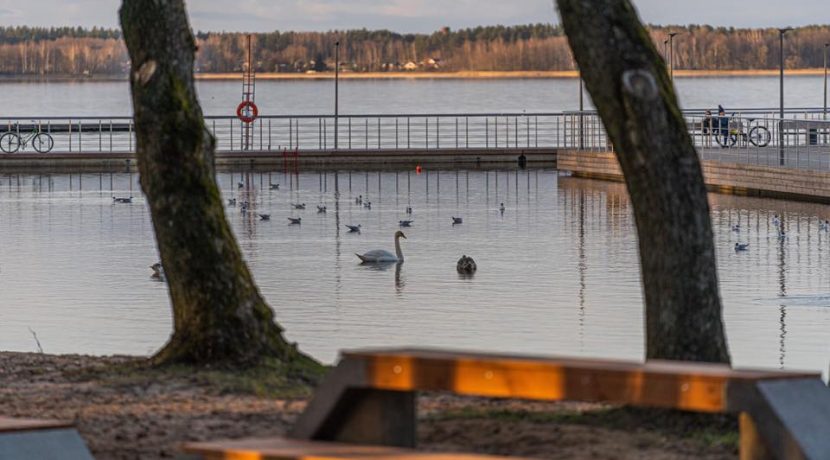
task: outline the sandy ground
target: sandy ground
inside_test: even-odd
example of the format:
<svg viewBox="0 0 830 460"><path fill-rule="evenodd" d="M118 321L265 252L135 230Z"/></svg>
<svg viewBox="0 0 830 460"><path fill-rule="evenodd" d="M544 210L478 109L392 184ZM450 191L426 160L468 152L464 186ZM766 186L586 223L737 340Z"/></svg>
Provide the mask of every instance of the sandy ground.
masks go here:
<svg viewBox="0 0 830 460"><path fill-rule="evenodd" d="M97 459L149 459L178 457L178 445L186 441L277 435L285 433L306 404L308 388L299 388L293 397L275 395L263 396L237 390L221 379L204 377L200 371L189 370L163 376L121 371L123 367L136 363L136 358L112 357L60 356L18 353L0 353L0 415L73 420ZM624 409L606 405L565 402L555 404L463 398L446 395L426 395L419 400L419 445L426 450L466 451L547 458L654 459L709 458L736 458L737 424L733 417L686 414L664 411Z"/></svg>

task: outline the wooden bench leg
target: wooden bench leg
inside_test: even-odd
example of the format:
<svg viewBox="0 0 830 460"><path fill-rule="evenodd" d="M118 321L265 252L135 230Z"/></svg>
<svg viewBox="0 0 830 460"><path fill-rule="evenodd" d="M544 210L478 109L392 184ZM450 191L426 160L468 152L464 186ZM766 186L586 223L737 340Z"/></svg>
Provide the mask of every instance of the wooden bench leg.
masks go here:
<svg viewBox="0 0 830 460"><path fill-rule="evenodd" d="M416 396L414 392L406 392L364 389L349 389L345 393L322 427L312 439L320 440L402 447L414 447L416 443Z"/></svg>
<svg viewBox="0 0 830 460"><path fill-rule="evenodd" d="M756 425L751 416L745 412L740 412L739 417L740 444L739 448L740 456L740 460L769 460L774 458L769 451L759 433Z"/></svg>

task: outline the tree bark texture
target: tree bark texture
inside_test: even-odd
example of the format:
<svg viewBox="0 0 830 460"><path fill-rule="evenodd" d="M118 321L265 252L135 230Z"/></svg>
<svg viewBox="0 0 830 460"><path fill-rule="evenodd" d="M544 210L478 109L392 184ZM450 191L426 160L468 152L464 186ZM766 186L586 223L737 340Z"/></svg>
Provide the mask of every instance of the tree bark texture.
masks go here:
<svg viewBox="0 0 830 460"><path fill-rule="evenodd" d="M729 362L722 319L710 211L699 158L687 130L666 68L629 0L556 0L566 34L585 83L617 153L632 202L638 233L643 286L646 308L646 359L661 359L718 362Z"/></svg>
<svg viewBox="0 0 830 460"><path fill-rule="evenodd" d="M194 86L193 65L196 48L183 0L124 0L120 12L121 23L131 62L130 80L135 117L138 163L141 185L149 205L158 246L169 288L174 318L174 331L170 340L154 359L161 363L176 362L241 365L256 364L267 358L275 358L285 363L311 360L285 341L272 311L261 296L225 217L221 195L215 179L214 159L215 141L206 129Z"/></svg>

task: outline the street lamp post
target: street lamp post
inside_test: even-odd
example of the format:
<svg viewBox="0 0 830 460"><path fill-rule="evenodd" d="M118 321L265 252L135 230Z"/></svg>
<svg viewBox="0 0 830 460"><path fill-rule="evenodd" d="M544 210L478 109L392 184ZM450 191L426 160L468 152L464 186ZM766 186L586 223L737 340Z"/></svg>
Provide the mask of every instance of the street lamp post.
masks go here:
<svg viewBox="0 0 830 460"><path fill-rule="evenodd" d="M670 77L672 81L673 79L673 70L674 66L673 55L673 40L674 36L678 35L678 32L671 32L673 33L669 33L669 55Z"/></svg>
<svg viewBox="0 0 830 460"><path fill-rule="evenodd" d="M824 119L827 120L828 106L828 48L830 48L830 43L825 43L824 48L824 88L823 109Z"/></svg>
<svg viewBox="0 0 830 460"><path fill-rule="evenodd" d="M779 82L780 89L779 94L780 99L779 114L779 163L782 167L785 163L784 148L784 134L783 130L784 124L783 122L784 118L784 35L789 31L793 29L789 27L784 28L779 28L779 37L780 41L779 58L780 75Z"/></svg>
<svg viewBox="0 0 830 460"><path fill-rule="evenodd" d="M579 76L579 149L582 150L584 149L584 117L583 113L584 107L584 97L583 95L584 91L583 87L584 83L580 71Z"/></svg>
<svg viewBox="0 0 830 460"><path fill-rule="evenodd" d="M334 115L334 149L337 150L339 145L338 142L339 120L339 60L340 62L339 53L340 42L338 39L335 43L335 92Z"/></svg>

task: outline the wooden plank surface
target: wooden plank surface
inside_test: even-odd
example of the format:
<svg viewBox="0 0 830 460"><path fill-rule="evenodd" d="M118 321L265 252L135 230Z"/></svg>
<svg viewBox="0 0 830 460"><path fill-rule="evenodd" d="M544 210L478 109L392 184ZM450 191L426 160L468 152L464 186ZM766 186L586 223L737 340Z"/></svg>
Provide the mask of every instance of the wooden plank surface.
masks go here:
<svg viewBox="0 0 830 460"><path fill-rule="evenodd" d="M590 359L556 358L482 354L462 352L413 349L352 350L343 353L343 359L366 362L366 387L399 391L447 391L463 395L541 400L563 400L600 401L708 412L724 412L730 409L727 394L728 386L745 384L768 379L819 378L819 374L757 370L734 370L725 365L655 361L644 363Z"/></svg>
<svg viewBox="0 0 830 460"><path fill-rule="evenodd" d="M23 419L6 417L0 416L0 433L4 433L24 431L42 430L66 428L70 428L74 426L71 422L51 420Z"/></svg>
<svg viewBox="0 0 830 460"><path fill-rule="evenodd" d="M224 441L193 443L184 444L183 450L187 453L199 455L208 460L218 459L229 460L281 460L298 459L309 460L370 458L375 459L415 460L426 459L431 460L440 459L481 460L508 458L503 457L458 453L434 452L424 452L388 447L296 440L276 437L272 438L256 438Z"/></svg>

